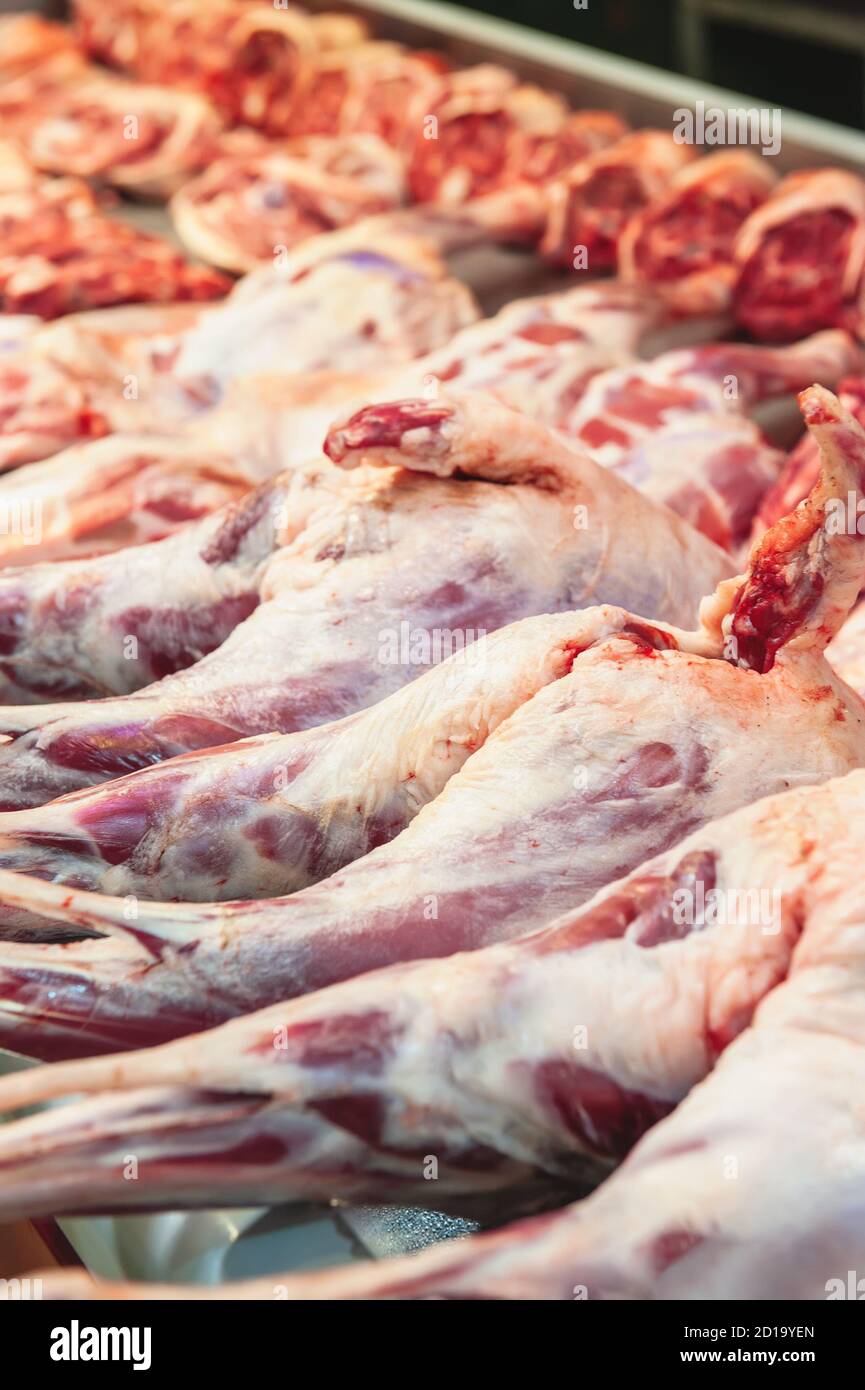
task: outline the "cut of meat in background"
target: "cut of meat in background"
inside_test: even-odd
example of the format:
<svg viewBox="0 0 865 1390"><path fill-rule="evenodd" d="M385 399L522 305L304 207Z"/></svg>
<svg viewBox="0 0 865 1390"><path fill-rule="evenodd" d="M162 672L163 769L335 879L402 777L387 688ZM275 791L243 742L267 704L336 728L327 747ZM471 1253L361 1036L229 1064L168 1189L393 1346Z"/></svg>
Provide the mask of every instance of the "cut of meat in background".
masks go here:
<svg viewBox="0 0 865 1390"><path fill-rule="evenodd" d="M295 83L290 110L274 133L296 136L315 134L335 135L374 134L400 149L410 141L438 86L436 78L449 67L443 56L410 51L395 43L378 41L321 54L304 66Z"/></svg>
<svg viewBox="0 0 865 1390"><path fill-rule="evenodd" d="M36 107L30 97L16 116L10 109L8 89L0 89L0 109L7 132L17 138L31 164L45 172L92 178L149 197L169 196L188 176L205 166L217 151L223 126L211 105L195 94L99 77L93 79L70 81L39 97Z"/></svg>
<svg viewBox="0 0 865 1390"><path fill-rule="evenodd" d="M20 77L59 58L65 60L67 69L84 64L75 34L68 26L45 19L36 14L22 12L9 15L0 15L0 83Z"/></svg>
<svg viewBox="0 0 865 1390"><path fill-rule="evenodd" d="M842 327L863 336L863 295L865 291L865 181L841 169L819 169L790 175L780 183L774 193L742 226L733 251L738 273L734 294L736 320L758 339L787 342L824 327Z"/></svg>
<svg viewBox="0 0 865 1390"><path fill-rule="evenodd" d="M368 216L400 206L406 193L402 162L390 147L373 134L336 137L313 136L220 159L203 174L185 183L172 199L171 212L176 231L189 251L211 264L239 273L269 262L299 241Z"/></svg>
<svg viewBox="0 0 865 1390"><path fill-rule="evenodd" d="M832 385L861 363L861 350L847 333L829 331L783 349L738 343L711 344L664 353L652 360L609 369L594 376L559 428L576 446L586 448L603 464L618 471L640 490L671 507L725 548L734 551L747 539L755 509L778 478L783 459L747 417L759 403L800 391L816 380Z"/></svg>
<svg viewBox="0 0 865 1390"><path fill-rule="evenodd" d="M103 216L56 218L56 204L48 203L49 223L45 237L27 236L23 229L15 244L29 244L32 250L3 255L0 248L0 306L5 313L35 315L47 319L89 308L145 301L209 300L223 296L232 283L216 270L192 264L165 241Z"/></svg>
<svg viewBox="0 0 865 1390"><path fill-rule="evenodd" d="M641 129L572 166L547 188L548 222L540 252L553 263L572 269L578 251L585 250L585 268L592 274L611 269L616 263L619 240L629 220L665 192L674 176L697 155L693 147L677 143L668 131Z"/></svg>
<svg viewBox="0 0 865 1390"><path fill-rule="evenodd" d="M278 135L286 130L297 80L305 64L314 61L320 46L308 17L299 10L285 10L262 4L246 5L224 4L219 0L214 4L165 8L144 30L137 75L144 80L201 91L232 124L246 124Z"/></svg>
<svg viewBox="0 0 865 1390"><path fill-rule="evenodd" d="M230 382L242 376L316 371L365 372L404 362L448 341L458 329L479 318L479 309L470 291L451 275L433 248L417 237L381 235L371 247L363 231L348 243L322 235L298 246L279 264L250 273L237 284L226 300L168 343L152 342L138 362L154 390L164 385L165 406L189 412L216 404ZM321 303L329 304L328 314L321 314Z"/></svg>
<svg viewBox="0 0 865 1390"><path fill-rule="evenodd" d="M733 262L734 240L744 220L770 195L776 180L768 161L744 150L714 153L682 168L672 179L668 191L630 219L618 243L618 274L624 281L650 284L682 314L710 314L728 311L736 274Z"/></svg>
<svg viewBox="0 0 865 1390"><path fill-rule="evenodd" d="M90 393L83 384L70 379L48 362L33 358L16 363L14 357L0 356L0 472L55 454L78 440L96 438L109 432L111 427L107 419L93 402ZM5 487L0 495L0 504L9 504Z"/></svg>
<svg viewBox="0 0 865 1390"><path fill-rule="evenodd" d="M407 134L410 140L409 187L415 201L425 203L460 203L523 181L543 183L564 163L582 158L617 141L626 128L621 120L605 113L585 112L569 113L564 102L531 85L520 84L508 70L492 65L482 65L441 77L436 88L418 106Z"/></svg>

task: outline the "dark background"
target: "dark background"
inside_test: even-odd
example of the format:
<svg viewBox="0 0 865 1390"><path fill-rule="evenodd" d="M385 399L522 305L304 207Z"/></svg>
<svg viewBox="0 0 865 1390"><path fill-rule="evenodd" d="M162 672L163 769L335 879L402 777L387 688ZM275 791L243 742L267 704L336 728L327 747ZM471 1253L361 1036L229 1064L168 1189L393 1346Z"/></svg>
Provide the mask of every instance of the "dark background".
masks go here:
<svg viewBox="0 0 865 1390"><path fill-rule="evenodd" d="M481 0L461 7L481 11L635 59L693 76L761 99L768 104L790 107L860 128L865 124L865 0L810 0L809 4L782 0L641 0L588 0L588 9L574 10L572 0ZM703 35L703 70L693 64L687 37L689 25Z"/></svg>

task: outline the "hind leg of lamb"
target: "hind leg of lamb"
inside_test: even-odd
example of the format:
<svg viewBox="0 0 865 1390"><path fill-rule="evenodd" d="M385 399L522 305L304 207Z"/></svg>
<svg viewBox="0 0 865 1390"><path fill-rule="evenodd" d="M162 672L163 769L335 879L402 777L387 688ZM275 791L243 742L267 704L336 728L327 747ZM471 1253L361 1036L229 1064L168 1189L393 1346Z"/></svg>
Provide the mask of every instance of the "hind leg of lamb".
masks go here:
<svg viewBox="0 0 865 1390"><path fill-rule="evenodd" d="M569 669L577 652L596 638L604 613L588 612L524 619L470 645L364 712L289 735L265 735L182 757L23 812L0 813L0 866L93 890L156 899L217 900L266 897L293 892L332 873L396 835L515 709ZM7 933L16 920L0 908L1 924Z"/></svg>
<svg viewBox="0 0 865 1390"><path fill-rule="evenodd" d="M266 563L276 551L300 529L311 503L321 501L319 470L268 482L240 501L166 539L97 558L43 564L0 572L0 689L4 699L26 705L128 693L198 660L219 645L258 606Z"/></svg>
<svg viewBox="0 0 865 1390"><path fill-rule="evenodd" d="M359 471L342 490L335 506L320 498L299 535L276 553L258 587L263 603L210 657L132 696L82 705L6 706L0 715L0 731L13 736L0 750L0 804L5 810L25 807L184 752L263 732L287 732L342 717L391 693L418 673L417 657L388 653L404 622L424 635L421 665L435 660L435 634L489 632L525 616L569 609L590 601L619 603L650 617L686 618L731 565L723 553L687 526L581 455L564 448L549 432L489 399L468 397L459 402L436 402L434 441L415 429L425 402L398 406L388 414L391 451L403 464L444 474L472 470L494 481L417 477L413 471ZM376 421L388 407L374 407Z"/></svg>
<svg viewBox="0 0 865 1390"><path fill-rule="evenodd" d="M517 1187L542 1175L579 1185L606 1172L722 1059L702 1110L692 1102L646 1143L611 1185L632 1214L630 1221L600 1222L594 1236L602 1247L614 1231L628 1240L629 1258L605 1271L608 1294L627 1273L637 1282L670 1272L634 1256L648 1230L660 1250L677 1205L694 1210L679 1184L665 1179L677 1136L709 1130L694 1165L711 1191L726 1178L719 1154L737 1153L750 1128L764 1144L764 1111L747 1105L748 1129L723 1122L742 1113L742 1074L769 1052L784 1062L786 1033L802 1027L801 1013L833 1007L842 1026L855 1001L837 1000L838 983L865 946L856 828L865 779L860 773L818 789L785 794L708 825L579 911L522 940L450 959L379 971L166 1047L23 1073L0 1083L0 1108L8 1110L84 1091L95 1097L0 1130L0 1210L7 1216L108 1209L309 1199L429 1201ZM134 1189L123 1177L129 1152L140 1160ZM798 1083L816 1052L803 1035ZM616 1196L598 1197L587 1208L616 1213ZM428 1155L438 1157L437 1182L425 1177ZM752 1155L746 1146L742 1178L753 1180ZM701 1251L692 1262L707 1273L714 1263Z"/></svg>
<svg viewBox="0 0 865 1390"><path fill-rule="evenodd" d="M826 785L773 798L705 827L664 861L596 902L581 915L588 939L573 955L595 987L571 1006L568 968L524 1034L508 1025L486 1044L479 1034L447 1090L422 1085L419 1123L455 1136L451 1113L454 1080L466 1084L462 1113L484 1138L491 1128L503 1164L494 1177L518 1177L531 1112L545 1116L542 1128L569 1132L562 1152L607 1139L613 1123L648 1124L643 1092L680 1063L682 1089L706 1075L591 1196L563 1210L402 1259L204 1290L90 1283L85 1276L56 1275L52 1297L198 1297L331 1299L833 1299L849 1297L848 1271L860 1268L863 1249L861 1116L865 937L859 825L865 788L861 771ZM189 1087L190 1066L177 1046L122 1058L120 1075L100 1061L23 1073L2 1083L0 1106L17 1106L92 1086L105 1094L8 1127L7 1204L12 1213L88 1201L88 1175L107 1151L101 1202L113 1205L121 1193L122 1153L141 1144L154 1198L163 1179L169 1201L185 1188L184 1163L195 1163L182 1123L195 1123L198 1157L250 1133L265 1133L282 1055L298 1111L307 1099L319 1125L318 1145L299 1121L295 1135L304 1174L312 1183L334 1153L350 1154L346 1188L351 1191L380 1134L410 1144L410 1128L393 1124L415 1073L399 1064L413 1022L411 971L403 998L407 1013L376 1012L375 975L349 988L370 991L365 1012L327 1015L334 989L305 1002L320 1026L279 1033L279 1008L260 1018L272 1031L252 1043L256 1020L244 1019L215 1034L208 1081L224 1084L225 1096ZM706 893L693 932L675 925L664 870L673 860L697 875ZM263 1088L230 1109L242 1036L249 1049L240 1069ZM574 1055L573 1033L587 1021L592 1082ZM540 956L565 924L530 937L519 948ZM422 1019L452 1004L449 980L436 1003L413 1001ZM606 1090L610 1075L640 1079L640 1094ZM272 1142L258 1175L292 1159ZM629 991L641 972L647 989L634 1009ZM505 973L489 985L520 994L519 985ZM693 878L674 887L694 906ZM398 1185L406 1171L394 1160L387 1182ZM529 973L521 998L529 1001L539 975ZM560 1064L544 1071L552 1036ZM294 1091L306 1057L315 1071ZM735 908L751 895L769 909ZM239 1164L234 1172L241 1189L251 1176ZM436 1054L423 1034L424 1065ZM55 1190L71 1172L68 1198ZM162 1119L161 1133L151 1128L154 1107ZM482 1007L496 1007L490 992L481 993Z"/></svg>

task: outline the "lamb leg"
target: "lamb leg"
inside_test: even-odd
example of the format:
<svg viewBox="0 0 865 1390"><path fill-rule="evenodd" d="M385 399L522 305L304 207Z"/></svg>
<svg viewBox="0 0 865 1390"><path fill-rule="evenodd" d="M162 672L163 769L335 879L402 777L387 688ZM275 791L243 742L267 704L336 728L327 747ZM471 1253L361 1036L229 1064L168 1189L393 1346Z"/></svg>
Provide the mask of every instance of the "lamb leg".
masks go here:
<svg viewBox="0 0 865 1390"><path fill-rule="evenodd" d="M846 333L826 331L787 348L768 348L736 343L704 345L665 353L650 361L612 368L594 375L559 428L572 444L584 448L656 501L663 502L726 548L736 550L745 540L762 499L776 484L783 461L749 416L758 404L802 390L815 381L830 387L859 364L861 352Z"/></svg>
<svg viewBox="0 0 865 1390"><path fill-rule="evenodd" d="M499 725L539 689L569 671L576 653L597 638L603 626L603 609L584 613L536 617L514 624L454 655L367 711L296 734L264 736L185 756L30 810L0 815L0 866L93 890L158 899L217 900L264 897L294 892L329 875L397 835ZM0 908L0 922L7 933L18 922Z"/></svg>
<svg viewBox="0 0 865 1390"><path fill-rule="evenodd" d="M264 565L291 530L286 515L302 516L298 481L276 479L240 501L162 541L96 558L42 564L0 573L0 642L3 697L29 705L65 697L73 699L130 691L192 663L217 646L258 605ZM25 723L39 716L21 711Z"/></svg>
<svg viewBox="0 0 865 1390"><path fill-rule="evenodd" d="M405 625L422 638L421 665L439 660L442 635L487 633L525 616L567 610L594 600L617 603L653 617L686 617L731 566L720 550L588 459L568 452L548 431L491 400L466 398L462 403L435 403L448 417L448 430L435 447L438 472L453 472L468 449L483 454L495 483L423 478L410 471L360 471L351 480L333 469L330 493L324 476L289 474L289 525L312 494L313 504L298 535L276 553L259 581L260 606L218 649L195 665L131 696L84 705L6 706L0 713L0 730L14 737L0 749L0 808L20 809L176 755L262 732L288 732L344 716L397 690L418 672L413 648L403 657L398 638ZM400 407L400 434L411 432L411 420ZM243 505L269 504L266 490ZM401 460L413 466L412 439Z"/></svg>
<svg viewBox="0 0 865 1390"><path fill-rule="evenodd" d="M594 983L614 1022L623 1017L620 1046L602 1011L593 1037L611 1064L632 1068L643 1077L659 1075L669 1057L689 1058L709 1076L641 1140L614 1174L591 1196L561 1211L402 1259L315 1274L261 1279L208 1291L91 1284L62 1274L46 1290L49 1297L182 1297L336 1299L833 1299L850 1297L848 1271L860 1269L863 1250L861 1114L865 937L859 825L865 781L860 771L823 787L772 798L702 830L688 844L710 847L720 875L709 890L714 912L725 915L752 892L776 905L763 922L746 910L747 926L733 917L679 939L630 939L631 953L656 966L650 999L626 1010L631 974L596 969ZM11 1126L13 1152L7 1179L13 1205L16 1191L41 1209L52 1181L64 1182L63 1149L87 1144L90 1124L134 1128L124 1075L119 1098L111 1094ZM303 1041L322 1068L313 1084L323 1089L342 1066L353 1070L343 1124L375 1112L358 1105L360 1095L376 1095L381 1074L389 1097L398 1091L389 1067L403 1039L380 1030L377 1047L369 1047L369 1013L365 1048L357 1046L347 1018L330 1033L309 1032ZM90 1075L90 1085L112 1086L107 1063L97 1062L13 1076L0 1104L62 1094ZM513 1076L494 1117L499 1142L513 1153ZM716 934L725 944L700 983L692 965ZM179 1092L133 1091L145 1127L147 1102L179 1104ZM490 1075L486 1057L471 1057L466 1071L477 1091ZM604 940L576 953L588 972L594 956L625 942ZM145 1068L179 1051L170 1048L130 1058L128 1065ZM560 1023L582 1015L566 1008L570 981L564 977L557 998ZM586 1081L570 1061L571 1089L558 1099L582 1099ZM523 1037L547 1039L548 1014L542 1010ZM583 919L617 906L615 891L584 912ZM86 1194L86 1153L72 1191ZM121 1181L100 1176L113 1203ZM557 931L553 928L521 944L541 946ZM307 1004L322 1008L334 989ZM74 1117L71 1141L62 1117Z"/></svg>
<svg viewBox="0 0 865 1390"><path fill-rule="evenodd" d="M846 333L829 330L782 349L739 343L708 344L666 352L650 361L624 365L599 374L591 381L564 426L568 438L591 450L608 467L625 468L630 450L650 434L686 422L693 414L749 414L759 403L798 392L815 382L831 388L861 361L860 350Z"/></svg>
<svg viewBox="0 0 865 1390"><path fill-rule="evenodd" d="M193 441L137 436L116 435L62 450L55 458L23 467L0 483L0 516L6 521L0 539L0 565L4 568L99 554L157 540L239 498L249 490L249 482L230 458L207 452Z"/></svg>
<svg viewBox="0 0 865 1390"><path fill-rule="evenodd" d="M64 1211L321 1198L428 1202L518 1184L541 1173L576 1184L601 1176L704 1075L722 1049L747 1026L756 1004L785 975L800 932L800 896L811 867L812 823L801 792L795 816L789 808L784 823L802 848L799 870L785 882L783 900L772 900L773 879L752 847L765 823L758 812L746 817L751 834L734 839L728 820L706 827L578 912L518 941L452 958L381 970L231 1023L197 1038L114 1058L42 1068L0 1082L0 1109L10 1109L84 1091L96 1098L0 1130L0 1212L10 1216ZM715 923L694 904L724 897L741 880L758 901L773 902L763 922ZM124 1181L124 1156L141 1158L136 1183ZM257 1162L234 1161L232 1152L262 1154ZM140 1125L150 1115L143 1152ZM151 1123L156 1096L162 1123ZM666 1046L655 1045L660 1026Z"/></svg>

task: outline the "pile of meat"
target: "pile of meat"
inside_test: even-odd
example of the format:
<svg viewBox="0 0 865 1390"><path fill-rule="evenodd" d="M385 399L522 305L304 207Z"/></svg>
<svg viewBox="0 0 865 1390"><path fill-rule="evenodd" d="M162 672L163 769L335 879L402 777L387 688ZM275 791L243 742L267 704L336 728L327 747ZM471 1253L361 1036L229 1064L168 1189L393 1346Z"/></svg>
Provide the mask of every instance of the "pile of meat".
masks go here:
<svg viewBox="0 0 865 1390"><path fill-rule="evenodd" d="M52 318L82 309L139 301L206 300L224 296L231 282L216 270L190 264L178 250L160 237L147 234L108 215L109 198L98 194L86 179L108 180L121 187L153 191L172 187L168 171L186 170L182 149L196 148L195 168L215 138L195 112L169 111L143 87L119 91L120 84L90 75L81 58L71 51L57 52L54 27L36 19L0 18L0 281L0 313Z"/></svg>
<svg viewBox="0 0 865 1390"><path fill-rule="evenodd" d="M78 0L75 30L15 17L0 48L0 296L0 1047L44 1063L0 1080L0 1219L308 1201L412 1204L472 1216L480 1233L407 1258L279 1279L291 1299L820 1298L865 1257L861 1099L865 938L860 865L865 776L865 380L865 184L828 168L776 180L765 160L738 150L701 158L661 130L629 131L616 114L579 110L491 65L464 70L371 37L354 18L223 0ZM453 247L517 240L568 274L486 316L446 259ZM242 275L237 284L117 220L118 191L170 195L176 227L196 257ZM43 1276L50 1297L130 1297L130 1288L67 1273ZM143 1296L271 1298L274 1278L210 1291L146 1287ZM788 450L770 419L786 415L801 435Z"/></svg>
<svg viewBox="0 0 865 1390"><path fill-rule="evenodd" d="M570 110L565 101L490 63L456 70L444 57L371 37L354 17L232 0L125 0L120 8L103 0L77 0L75 31L23 15L0 20L0 116L5 136L32 167L46 174L82 177L139 197L169 198L177 235L195 257L237 273L276 262L302 240L379 214L387 225L422 231L447 246L490 237L537 246L552 266L594 275L613 269L628 283L652 285L679 314L726 313L757 339L788 342L825 326L861 331L865 246L865 186L856 176L832 169L794 175L777 185L769 158L734 149L696 160L696 150L663 130L630 131L622 117L605 111ZM92 271L77 295L46 296L45 313L144 297L161 299L173 280L177 299L224 293L225 281L196 272L155 241L112 246L108 230L94 240L70 219L63 238ZM119 263L129 251L129 284L110 289L112 252ZM56 199L49 185L40 184L38 210ZM7 255L0 222L0 258Z"/></svg>

